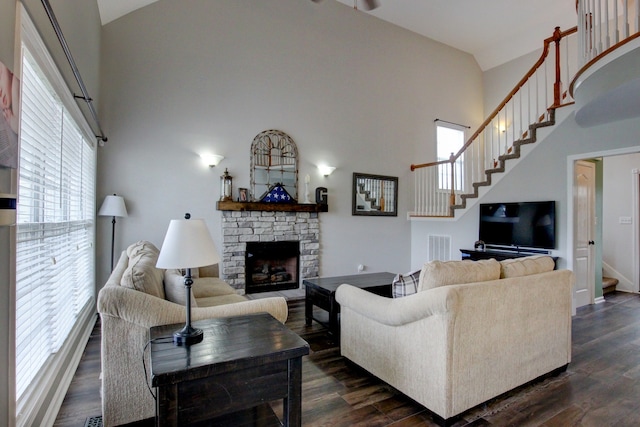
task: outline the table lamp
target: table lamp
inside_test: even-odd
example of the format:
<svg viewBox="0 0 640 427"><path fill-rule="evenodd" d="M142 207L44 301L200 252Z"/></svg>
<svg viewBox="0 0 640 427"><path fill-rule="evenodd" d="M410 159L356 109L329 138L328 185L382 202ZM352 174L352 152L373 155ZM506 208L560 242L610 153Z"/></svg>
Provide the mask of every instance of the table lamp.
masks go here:
<svg viewBox="0 0 640 427"><path fill-rule="evenodd" d="M219 256L206 224L203 219L190 219L190 214L186 213L184 220L171 220L161 248L156 267L166 269L186 269L184 281L186 292L186 325L180 330L173 333L173 341L175 345L189 345L199 343L203 338L203 330L191 327L191 287L193 282L190 269L214 264L220 261Z"/></svg>
<svg viewBox="0 0 640 427"><path fill-rule="evenodd" d="M123 197L122 197L115 194L106 196L102 204L98 213L99 216L112 216L112 228L111 251L111 271L113 271L114 263L114 247L115 231L116 217L127 217L128 215Z"/></svg>

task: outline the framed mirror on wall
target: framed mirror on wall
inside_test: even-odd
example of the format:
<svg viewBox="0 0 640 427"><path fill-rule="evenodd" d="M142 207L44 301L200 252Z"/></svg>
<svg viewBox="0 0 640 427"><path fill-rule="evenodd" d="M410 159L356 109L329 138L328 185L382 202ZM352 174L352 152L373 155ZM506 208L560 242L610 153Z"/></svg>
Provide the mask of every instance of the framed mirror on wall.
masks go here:
<svg viewBox="0 0 640 427"><path fill-rule="evenodd" d="M297 182L298 174L298 154L296 145L290 136L279 130L266 130L257 135L254 139L251 146L251 161L250 170L251 192L249 198L253 201L259 201L277 184L281 185L291 197L297 200L298 194Z"/></svg>
<svg viewBox="0 0 640 427"><path fill-rule="evenodd" d="M358 173L353 172L352 207L352 215L375 216L397 216L398 177L377 175Z"/></svg>

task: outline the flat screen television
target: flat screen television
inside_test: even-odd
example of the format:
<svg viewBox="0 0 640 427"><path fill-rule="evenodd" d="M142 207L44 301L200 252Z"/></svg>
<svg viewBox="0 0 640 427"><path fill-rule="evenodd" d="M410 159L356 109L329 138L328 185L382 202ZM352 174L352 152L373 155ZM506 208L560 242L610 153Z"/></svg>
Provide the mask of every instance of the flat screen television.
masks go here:
<svg viewBox="0 0 640 427"><path fill-rule="evenodd" d="M507 247L511 249L527 248L546 249L555 249L555 201L542 201L538 202L492 203L480 205L479 238L487 245L502 247Z"/></svg>

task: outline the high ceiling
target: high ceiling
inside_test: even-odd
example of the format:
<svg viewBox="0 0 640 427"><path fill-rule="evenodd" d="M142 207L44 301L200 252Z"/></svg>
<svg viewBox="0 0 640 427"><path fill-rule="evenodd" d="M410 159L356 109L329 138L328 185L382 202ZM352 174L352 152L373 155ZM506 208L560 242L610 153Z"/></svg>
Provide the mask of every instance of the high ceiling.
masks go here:
<svg viewBox="0 0 640 427"><path fill-rule="evenodd" d="M380 7L372 11L364 11L360 3L360 12L367 13L453 47L472 54L482 69L487 70L542 47L542 41L551 35L555 27L559 26L564 30L576 25L575 1L571 0L538 0L534 1L514 0L379 0ZM152 3L157 0L97 0L103 25L137 9ZM350 6L354 6L354 0L336 0ZM324 3L320 2L314 7L322 7Z"/></svg>

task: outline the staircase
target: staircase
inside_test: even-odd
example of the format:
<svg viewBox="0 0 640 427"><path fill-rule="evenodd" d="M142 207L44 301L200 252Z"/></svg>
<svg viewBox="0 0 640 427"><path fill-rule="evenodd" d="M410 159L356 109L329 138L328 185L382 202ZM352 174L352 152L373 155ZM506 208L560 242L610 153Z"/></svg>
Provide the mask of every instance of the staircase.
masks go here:
<svg viewBox="0 0 640 427"><path fill-rule="evenodd" d="M480 198L480 188L492 186L493 175L505 172L507 162L522 157L522 146L536 142L538 129L555 125L556 109L574 103L572 86L568 91L570 81L574 83L579 76L598 60L614 51L629 41L640 36L640 0L576 0L577 26L565 31L556 28L552 36L544 40L543 51L539 59L457 153L452 153L449 160L411 165L411 169L414 173L414 209L408 217L455 217L455 211L467 208L468 200Z"/></svg>
<svg viewBox="0 0 640 427"><path fill-rule="evenodd" d="M507 161L520 158L522 154L521 146L536 143L538 129L555 125L555 109L573 103L573 99L564 87L569 87L570 78L577 67L577 56L569 52L569 38L577 33L577 27L564 31L556 28L552 36L545 40L542 54L529 71L456 154L452 153L450 160L411 165L415 180L415 191L414 211L409 213L409 217L455 217L455 210L466 209L468 199L479 198L479 188L491 186L493 174L504 173ZM555 54L549 55L553 49Z"/></svg>
<svg viewBox="0 0 640 427"><path fill-rule="evenodd" d="M521 146L537 142L537 129L555 125L555 108L549 110L548 117L541 116L539 122L529 125L529 130L523 134L522 138L513 142L512 149L507 153L499 156L497 161L493 162L495 167L485 170L486 180L472 183L473 191L472 193L459 194L460 202L451 206L451 210L460 209L466 209L466 199L479 198L479 187L487 187L492 185L492 178L493 174L504 173L506 168L506 161L521 158Z"/></svg>

